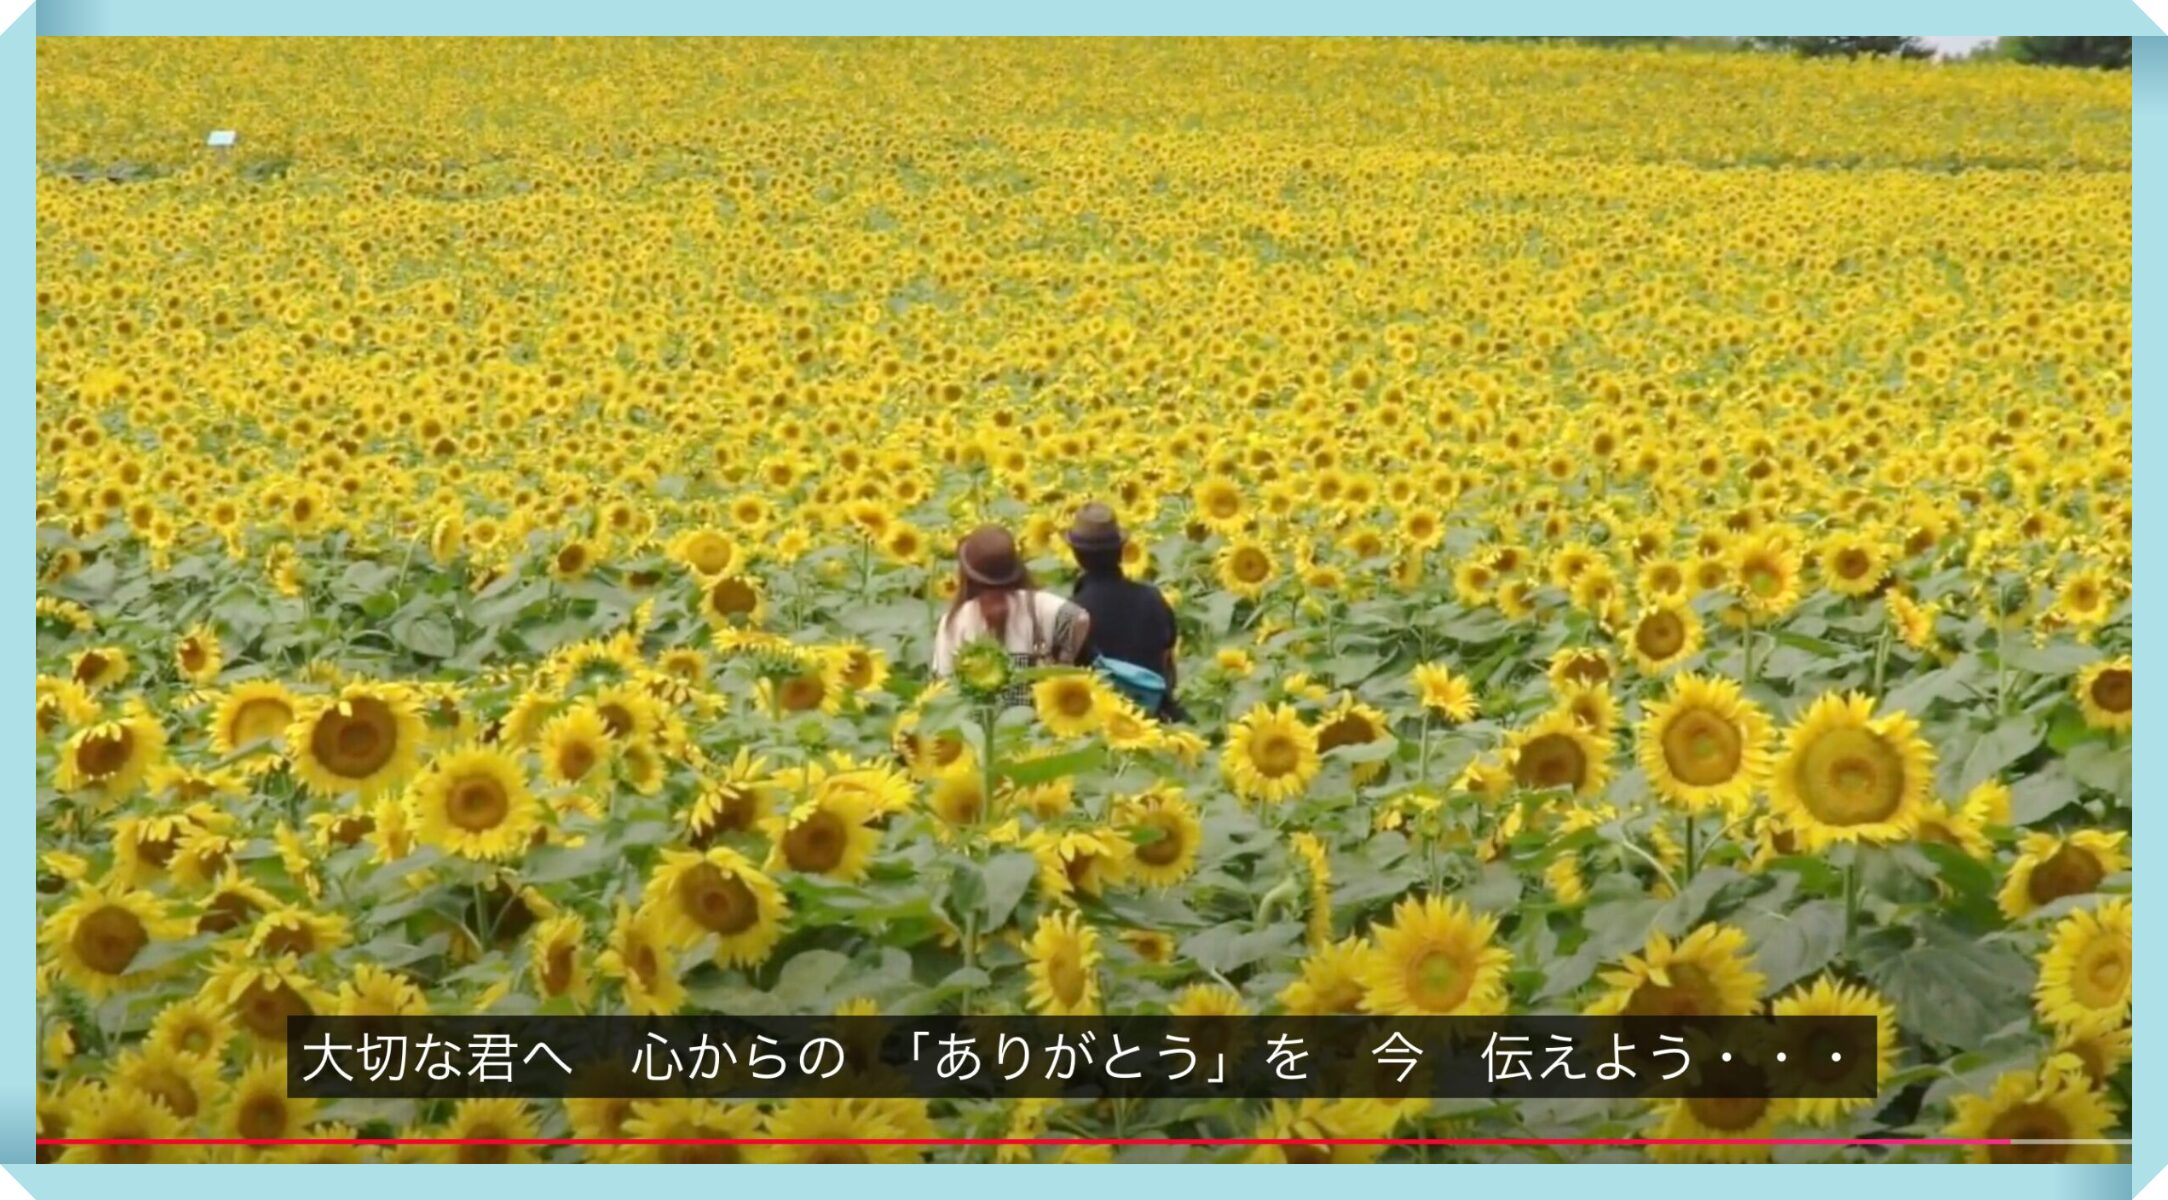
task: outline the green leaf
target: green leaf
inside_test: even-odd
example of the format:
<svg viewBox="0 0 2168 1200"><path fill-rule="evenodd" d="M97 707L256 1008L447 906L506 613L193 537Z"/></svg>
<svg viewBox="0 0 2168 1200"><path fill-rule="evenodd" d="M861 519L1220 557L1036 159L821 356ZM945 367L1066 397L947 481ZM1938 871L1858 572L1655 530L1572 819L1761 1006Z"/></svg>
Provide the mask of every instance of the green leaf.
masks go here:
<svg viewBox="0 0 2168 1200"><path fill-rule="evenodd" d="M831 1006L824 1002L832 985L851 964L851 959L837 951L825 949L808 949L795 955L780 968L776 981L768 991L785 1010L822 1011Z"/></svg>
<svg viewBox="0 0 2168 1200"><path fill-rule="evenodd" d="M521 869L522 882L532 884L546 884L582 878L608 870L623 861L621 847L610 840L591 835L579 847L546 846L532 851L525 859Z"/></svg>
<svg viewBox="0 0 2168 1200"><path fill-rule="evenodd" d="M1180 954L1207 970L1228 974L1272 955L1290 951L1303 933L1303 925L1295 922L1281 922L1259 929L1244 931L1234 924L1224 924L1210 928L1183 941L1180 946Z"/></svg>
<svg viewBox="0 0 2168 1200"><path fill-rule="evenodd" d="M1896 1007L1903 1028L1926 1040L1960 1049L1974 1049L2007 1024L2025 1019L2030 1010L2028 990L2035 974L2032 962L2006 942L1968 937L1931 921L1915 926L1910 938L1901 930L1881 931L1893 935L1863 940L1859 956L1861 968Z"/></svg>
<svg viewBox="0 0 2168 1200"><path fill-rule="evenodd" d="M457 650L456 634L450 618L441 611L429 611L393 626L393 635L403 646L419 655L434 658L450 658Z"/></svg>
<svg viewBox="0 0 2168 1200"><path fill-rule="evenodd" d="M986 863L981 873L984 893L982 904L986 930L999 929L1006 924L1038 875L1038 862L1034 855L1027 852L1006 852L995 856Z"/></svg>
<svg viewBox="0 0 2168 1200"><path fill-rule="evenodd" d="M1399 748L1399 741L1387 734L1369 742L1345 744L1327 751L1324 757L1356 764L1380 762L1390 759Z"/></svg>
<svg viewBox="0 0 2168 1200"><path fill-rule="evenodd" d="M1838 643L1789 631L1778 631L1773 635L1775 640L1785 646L1792 647L1822 658L1832 658L1844 654L1848 648Z"/></svg>
<svg viewBox="0 0 2168 1200"><path fill-rule="evenodd" d="M2132 796L2132 754L2129 744L2118 746L2102 741L2090 741L2072 748L2066 759L2071 776L2086 787L2110 793L2126 801Z"/></svg>
<svg viewBox="0 0 2168 1200"><path fill-rule="evenodd" d="M2060 641L2037 647L2019 640L2010 644L2004 649L2003 658L2008 665L2033 674L2046 677L2069 676L2103 656L2098 648L2069 641Z"/></svg>
<svg viewBox="0 0 2168 1200"><path fill-rule="evenodd" d="M1916 844L1915 850L1932 864L1938 877L1961 897L1977 900L1992 897L1996 887L1996 876L1989 867L1952 846L1930 842Z"/></svg>
<svg viewBox="0 0 2168 1200"><path fill-rule="evenodd" d="M2007 718L1981 737L1972 746L1952 791L1959 795L1965 794L1980 783L1995 777L2037 747L2042 740L2043 732L2039 718L2029 713Z"/></svg>
<svg viewBox="0 0 2168 1200"><path fill-rule="evenodd" d="M2011 822L2017 826L2028 826L2039 822L2080 801L2078 787L2071 777L2066 761L2051 762L2042 770L2019 779L2011 788Z"/></svg>
<svg viewBox="0 0 2168 1200"><path fill-rule="evenodd" d="M1773 992L1824 968L1843 950L1844 912L1842 903L1832 900L1812 900L1787 913L1763 912L1741 923L1754 948L1756 966L1767 978L1767 986Z"/></svg>
<svg viewBox="0 0 2168 1200"><path fill-rule="evenodd" d="M1094 769L1104 762L1107 754L1105 745L1097 743L1074 751L1001 763L996 773L1000 778L1020 787L1029 787L1082 773Z"/></svg>

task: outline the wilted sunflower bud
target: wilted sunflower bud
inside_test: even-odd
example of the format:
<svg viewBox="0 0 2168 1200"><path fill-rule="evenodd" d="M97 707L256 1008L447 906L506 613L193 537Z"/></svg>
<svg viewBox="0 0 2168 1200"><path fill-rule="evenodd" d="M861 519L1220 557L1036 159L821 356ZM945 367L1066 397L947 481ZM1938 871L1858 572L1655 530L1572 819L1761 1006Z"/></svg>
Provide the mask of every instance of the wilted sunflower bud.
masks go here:
<svg viewBox="0 0 2168 1200"><path fill-rule="evenodd" d="M955 677L961 691L976 702L990 700L1000 695L1009 687L1012 671L1012 662L1006 650L999 644L989 639L978 639L960 650L956 658Z"/></svg>

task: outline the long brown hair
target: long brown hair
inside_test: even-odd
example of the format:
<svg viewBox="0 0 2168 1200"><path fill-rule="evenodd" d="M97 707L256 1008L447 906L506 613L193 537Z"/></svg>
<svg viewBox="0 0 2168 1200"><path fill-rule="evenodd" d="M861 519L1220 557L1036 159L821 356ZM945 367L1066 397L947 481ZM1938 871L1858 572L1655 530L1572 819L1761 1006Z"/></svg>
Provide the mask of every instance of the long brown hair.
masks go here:
<svg viewBox="0 0 2168 1200"><path fill-rule="evenodd" d="M1028 595L1037 589L1028 569L1023 570L1019 579L1012 584L1001 586L985 585L971 578L959 564L956 593L944 618L944 625L950 623L968 604L977 603L982 621L995 638L1005 644L1007 640L1007 626L1014 598L1019 594Z"/></svg>

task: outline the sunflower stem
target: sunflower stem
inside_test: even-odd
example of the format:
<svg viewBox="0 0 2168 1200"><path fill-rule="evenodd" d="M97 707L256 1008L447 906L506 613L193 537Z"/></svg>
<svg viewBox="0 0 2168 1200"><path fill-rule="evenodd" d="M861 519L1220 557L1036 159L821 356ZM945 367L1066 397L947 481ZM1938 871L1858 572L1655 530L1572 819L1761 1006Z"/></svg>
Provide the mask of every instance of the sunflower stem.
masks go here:
<svg viewBox="0 0 2168 1200"><path fill-rule="evenodd" d="M1891 632L1886 619L1877 639L1873 660L1871 688L1871 694L1878 700L1882 697L1886 672L1886 666L1891 647Z"/></svg>
<svg viewBox="0 0 2168 1200"><path fill-rule="evenodd" d="M1684 881L1691 882L1697 872L1697 840L1698 819L1695 813L1688 811L1685 816L1684 855Z"/></svg>
<svg viewBox="0 0 2168 1200"><path fill-rule="evenodd" d="M1858 852L1856 847L1848 858L1844 870L1844 932L1843 949L1845 958L1849 961L1852 956L1853 935L1857 922L1858 901L1857 858Z"/></svg>

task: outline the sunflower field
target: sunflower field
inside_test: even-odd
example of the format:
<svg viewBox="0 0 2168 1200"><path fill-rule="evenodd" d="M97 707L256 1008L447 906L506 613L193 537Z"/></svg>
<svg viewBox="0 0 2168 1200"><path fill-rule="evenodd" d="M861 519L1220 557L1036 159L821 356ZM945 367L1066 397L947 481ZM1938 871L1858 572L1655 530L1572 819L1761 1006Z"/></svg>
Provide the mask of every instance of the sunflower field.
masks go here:
<svg viewBox="0 0 2168 1200"><path fill-rule="evenodd" d="M1461 41L45 40L38 43L37 527L38 1120L41 1137L2025 1138L2004 1147L767 1146L49 1146L63 1161L1128 1160L2118 1160L2131 1109L2131 101L2129 73ZM1878 1016L1882 1095L1869 1101L1483 1102L313 1101L285 1095L284 1018L295 1013L1758 1013ZM1184 725L1150 721L1086 672L1035 673L1011 706L999 655L932 683L927 654L964 531L1006 523L1049 587L1072 578L1060 531L1094 498L1133 532L1126 558L1176 609Z"/></svg>

